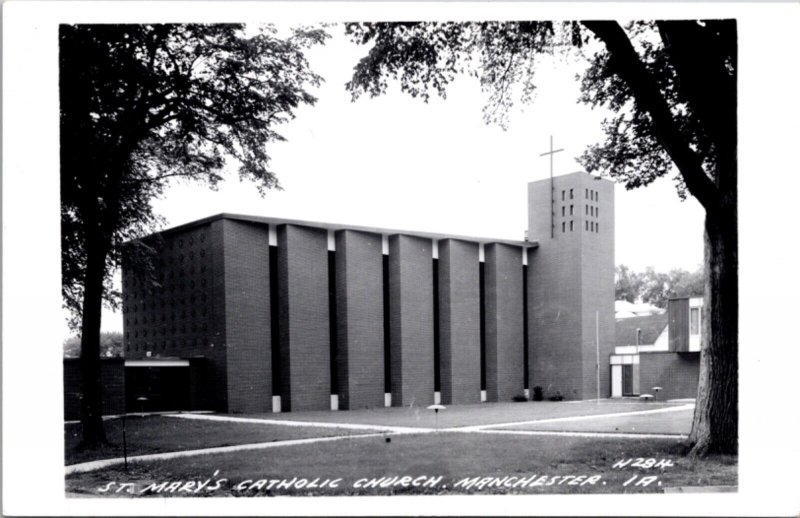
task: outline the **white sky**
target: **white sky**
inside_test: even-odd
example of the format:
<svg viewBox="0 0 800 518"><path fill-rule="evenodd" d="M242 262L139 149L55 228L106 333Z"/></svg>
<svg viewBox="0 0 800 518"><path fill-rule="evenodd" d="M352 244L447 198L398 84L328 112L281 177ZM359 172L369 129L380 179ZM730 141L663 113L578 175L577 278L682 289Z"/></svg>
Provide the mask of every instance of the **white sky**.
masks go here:
<svg viewBox="0 0 800 518"><path fill-rule="evenodd" d="M396 84L383 96L374 99L364 96L354 103L344 87L356 63L368 48L349 43L341 25L330 28L331 40L307 53L312 68L326 79L316 93L318 104L298 110L296 119L279 129L288 141L271 145L272 166L285 190L268 192L262 199L250 182L240 182L233 171L217 192L199 184L175 183L153 207L173 226L223 212L521 240L527 227L527 182L549 177L549 160L538 156L549 148L549 135L554 135L554 147L566 150L554 156L555 175L583 170L575 160L589 145L604 140L600 124L606 113L577 102L580 84L575 77L586 64L555 57L543 57L537 70L537 92L532 104L514 106L508 130L482 122L482 109L486 99L476 78L461 77L449 88L447 99L432 98L428 104L400 92ZM680 202L671 179L664 178L645 188L627 191L619 184L616 189L616 264L626 264L639 270L651 265L660 270L696 268L702 261L702 207L693 199ZM121 330L121 314L104 311L103 330Z"/></svg>

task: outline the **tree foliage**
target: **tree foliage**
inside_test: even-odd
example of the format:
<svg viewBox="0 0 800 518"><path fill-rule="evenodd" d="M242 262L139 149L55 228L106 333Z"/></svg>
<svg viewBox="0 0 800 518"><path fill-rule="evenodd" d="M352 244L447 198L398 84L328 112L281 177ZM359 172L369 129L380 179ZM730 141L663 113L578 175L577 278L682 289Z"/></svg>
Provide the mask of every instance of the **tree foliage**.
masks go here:
<svg viewBox="0 0 800 518"><path fill-rule="evenodd" d="M674 269L667 272L658 272L652 267L648 267L642 272L637 272L624 265L618 265L616 269L615 282L615 299L631 302L644 302L660 308L666 308L669 299L677 297L702 297L704 293L705 278L702 265L692 272L684 269Z"/></svg>
<svg viewBox="0 0 800 518"><path fill-rule="evenodd" d="M220 181L227 156L239 165L239 177L252 180L260 191L279 186L270 165L266 145L283 139L274 127L292 118L296 107L316 101L307 89L320 83L320 78L309 69L303 50L326 39L326 33L316 29L299 29L283 39L269 26L255 35L247 36L242 25L63 25L60 32L62 282L64 305L73 312L72 328L79 326L87 255L87 225L101 226L110 239L106 263L106 273L119 266L120 244L156 229L162 221L152 212L151 200L160 197L171 178L202 182L214 189ZM110 274L104 277L104 300L115 307L119 296L113 291Z"/></svg>
<svg viewBox="0 0 800 518"><path fill-rule="evenodd" d="M103 358L117 358L122 357L123 351L123 335L119 332L114 331L112 332L101 332L100 337L100 356ZM63 353L65 358L76 358L80 357L81 339L79 336L72 336L64 341L63 346Z"/></svg>

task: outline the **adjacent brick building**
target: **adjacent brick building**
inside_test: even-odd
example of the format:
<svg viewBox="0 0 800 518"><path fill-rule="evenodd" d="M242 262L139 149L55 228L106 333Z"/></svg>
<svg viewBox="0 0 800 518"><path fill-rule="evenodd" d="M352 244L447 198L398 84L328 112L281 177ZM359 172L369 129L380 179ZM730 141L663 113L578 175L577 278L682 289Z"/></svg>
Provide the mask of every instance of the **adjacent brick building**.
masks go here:
<svg viewBox="0 0 800 518"><path fill-rule="evenodd" d="M124 353L127 362L161 373L147 379L173 388L159 391L161 404L227 412L255 412L366 408L384 406L424 406L433 403L438 388L443 404L507 401L539 384L547 396L559 394L573 400L610 395L608 358L614 347L614 261L613 184L581 172L529 184L529 240L513 241L224 214L189 223L128 244L123 266ZM165 394L184 384L190 395L171 399Z"/></svg>

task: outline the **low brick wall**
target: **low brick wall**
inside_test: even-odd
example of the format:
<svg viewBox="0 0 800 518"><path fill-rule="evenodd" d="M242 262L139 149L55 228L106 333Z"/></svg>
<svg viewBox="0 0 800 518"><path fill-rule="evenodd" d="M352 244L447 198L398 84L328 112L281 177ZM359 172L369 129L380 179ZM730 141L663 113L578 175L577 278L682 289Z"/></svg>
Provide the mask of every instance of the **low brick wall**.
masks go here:
<svg viewBox="0 0 800 518"><path fill-rule="evenodd" d="M640 356L640 393L652 393L652 387L658 386L662 388L658 395L658 399L696 398L699 372L699 353L643 352Z"/></svg>
<svg viewBox="0 0 800 518"><path fill-rule="evenodd" d="M103 389L102 400L102 415L112 415L121 414L124 408L125 388L125 375L124 360L120 358L101 359L101 381ZM80 419L81 408L80 404L82 391L81 383L80 362L78 358L65 358L63 362L64 370L64 420L76 420Z"/></svg>

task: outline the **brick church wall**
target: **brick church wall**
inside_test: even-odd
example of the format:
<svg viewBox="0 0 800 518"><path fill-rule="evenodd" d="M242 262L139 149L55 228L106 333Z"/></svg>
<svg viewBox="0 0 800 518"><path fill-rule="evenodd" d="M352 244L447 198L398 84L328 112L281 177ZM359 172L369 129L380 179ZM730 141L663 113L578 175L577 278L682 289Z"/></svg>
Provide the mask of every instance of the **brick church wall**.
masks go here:
<svg viewBox="0 0 800 518"><path fill-rule="evenodd" d="M485 249L486 339L486 379L487 401L510 401L516 395L522 394L524 389L523 284L522 248L496 243L487 245Z"/></svg>
<svg viewBox="0 0 800 518"><path fill-rule="evenodd" d="M447 404L479 403L481 390L480 381L481 371L479 257L479 244L450 239L438 241L438 255L439 259L438 274L439 311L441 402Z"/></svg>
<svg viewBox="0 0 800 518"><path fill-rule="evenodd" d="M224 286L227 387L228 412L272 412L272 386L269 253L269 231L267 226L223 219Z"/></svg>
<svg viewBox="0 0 800 518"><path fill-rule="evenodd" d="M280 335L281 364L283 368L281 383L282 408L289 411L330 409L331 382L330 363L330 334L327 253L327 232L323 229L291 225L278 225L278 256Z"/></svg>
<svg viewBox="0 0 800 518"><path fill-rule="evenodd" d="M658 394L659 400L687 398L696 398L699 375L699 353L647 352L642 352L639 356L639 368L640 392L654 394L651 388L657 386L663 388Z"/></svg>
<svg viewBox="0 0 800 518"><path fill-rule="evenodd" d="M338 341L337 369L340 409L350 409L384 407L384 340L382 235L344 230L336 233L336 300Z"/></svg>
<svg viewBox="0 0 800 518"><path fill-rule="evenodd" d="M102 415L119 415L125 411L125 383L124 360L120 358L101 359L101 384L103 388L102 401ZM81 383L80 360L76 358L65 358L63 362L64 382L64 420L79 420L81 413Z"/></svg>
<svg viewBox="0 0 800 518"><path fill-rule="evenodd" d="M425 406L433 403L434 383L432 244L430 239L397 234L389 236L389 263L391 350L391 382L393 406L408 406L412 404Z"/></svg>

